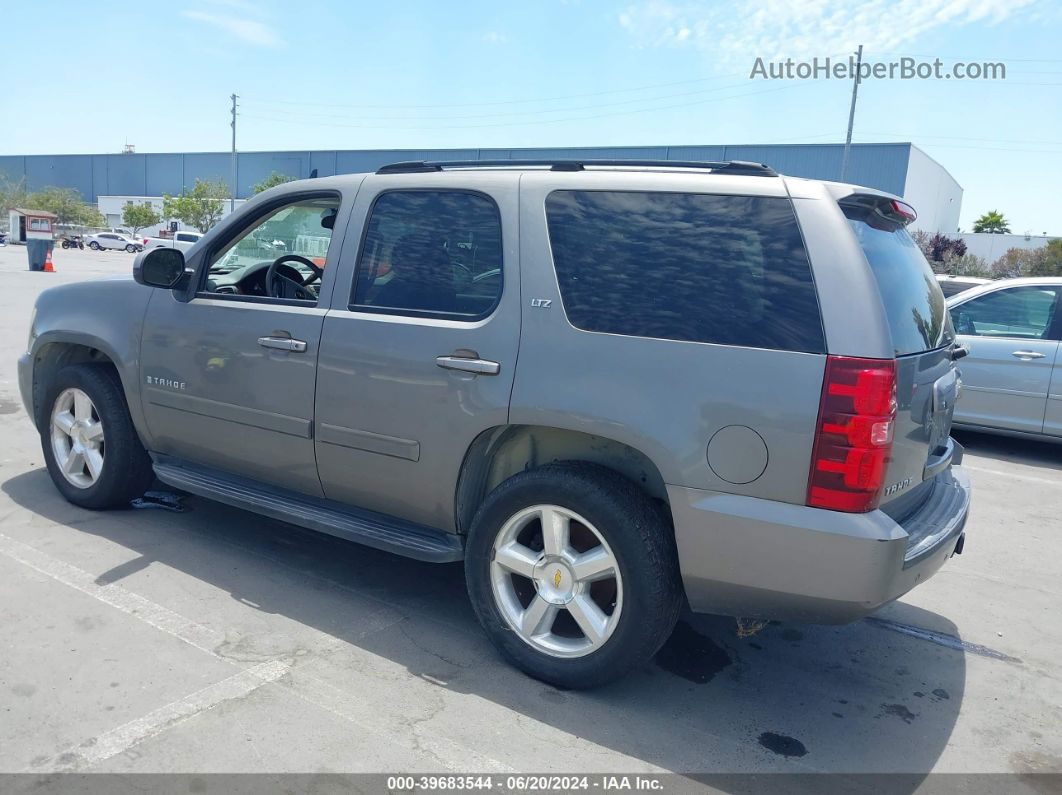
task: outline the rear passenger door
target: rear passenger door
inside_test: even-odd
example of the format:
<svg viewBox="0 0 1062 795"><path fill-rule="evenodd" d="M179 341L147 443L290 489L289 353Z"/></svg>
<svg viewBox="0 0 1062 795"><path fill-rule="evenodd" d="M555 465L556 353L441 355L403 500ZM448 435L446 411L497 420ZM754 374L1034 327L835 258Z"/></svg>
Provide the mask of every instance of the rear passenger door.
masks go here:
<svg viewBox="0 0 1062 795"><path fill-rule="evenodd" d="M344 247L343 263L330 311L325 318L319 363L315 419L315 446L321 481L326 497L446 530L453 530L456 483L466 451L481 432L506 423L519 341L520 315L517 258L517 174L501 172L469 174L444 172L436 174L393 174L368 176L359 194Z"/></svg>
<svg viewBox="0 0 1062 795"><path fill-rule="evenodd" d="M955 422L1035 433L1043 432L1053 365L1059 345L1056 320L1059 288L1050 286L1020 285L984 293L951 306L951 314L959 342L970 349L970 354L959 362L964 386L963 397L956 403Z"/></svg>

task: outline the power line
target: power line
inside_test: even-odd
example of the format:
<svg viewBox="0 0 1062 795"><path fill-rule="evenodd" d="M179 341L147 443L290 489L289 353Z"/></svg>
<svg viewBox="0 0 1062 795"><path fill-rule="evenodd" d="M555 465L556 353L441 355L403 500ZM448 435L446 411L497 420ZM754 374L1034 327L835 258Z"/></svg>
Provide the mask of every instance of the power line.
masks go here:
<svg viewBox="0 0 1062 795"><path fill-rule="evenodd" d="M815 85L815 83L795 83L757 91L739 93L727 96L661 106L657 106L598 114L551 119L537 119L522 121L481 124L443 125L432 124L412 126L384 125L341 124L333 122L306 122L298 119L269 117L257 115L243 114L245 118L291 124L311 124L322 126L355 129L396 129L419 130L469 129L521 126L588 120L702 105L750 96L806 86ZM409 121L422 121L417 118Z"/></svg>
<svg viewBox="0 0 1062 795"><path fill-rule="evenodd" d="M1055 145L1062 146L1062 140L1026 139L979 138L975 137L953 136L917 135L917 139L929 139L950 140L971 141L995 143L1019 143ZM901 134L885 132L868 132L863 135L881 135L914 139L907 134Z"/></svg>
<svg viewBox="0 0 1062 795"><path fill-rule="evenodd" d="M342 104L328 101L320 102L297 100L262 99L262 101L280 104L325 107L343 107L355 109L422 109L464 107L479 107L547 102L633 92L723 79L747 75L747 71L709 77L705 77L625 88L550 97L529 98L483 102L422 104ZM258 101L257 97L244 97L245 100Z"/></svg>
<svg viewBox="0 0 1062 795"><path fill-rule="evenodd" d="M513 111L482 114L467 114L435 117L439 120L464 119L475 119L538 115L556 113L575 112L647 102L653 102L692 96L748 86L747 82L651 97L643 97L589 105L550 109ZM302 118L348 119L354 118L381 121L387 120L398 121L429 121L433 119L416 116L368 116L361 114L323 114L277 109L259 104L256 108L268 113L295 116Z"/></svg>
<svg viewBox="0 0 1062 795"><path fill-rule="evenodd" d="M983 55L972 59L968 56L940 55L930 55L899 52L882 52L881 55L886 55L917 58L949 60L963 60L969 62L973 61L986 62L987 60ZM998 60L1020 63L1062 63L1062 59L1017 58L992 56Z"/></svg>

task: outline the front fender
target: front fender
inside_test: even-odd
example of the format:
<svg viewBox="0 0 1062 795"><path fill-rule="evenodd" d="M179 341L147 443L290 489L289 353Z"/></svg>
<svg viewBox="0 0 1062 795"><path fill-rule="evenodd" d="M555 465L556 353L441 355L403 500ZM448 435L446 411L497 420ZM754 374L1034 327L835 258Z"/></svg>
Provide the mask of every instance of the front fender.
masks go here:
<svg viewBox="0 0 1062 795"><path fill-rule="evenodd" d="M64 285L46 290L39 296L30 337L29 355L34 403L34 420L38 420L42 385L37 366L46 356L50 345L77 345L97 351L114 365L122 383L131 417L137 431L147 445L149 438L141 407L139 375L140 369L140 340L144 317L152 290L136 284L130 278Z"/></svg>

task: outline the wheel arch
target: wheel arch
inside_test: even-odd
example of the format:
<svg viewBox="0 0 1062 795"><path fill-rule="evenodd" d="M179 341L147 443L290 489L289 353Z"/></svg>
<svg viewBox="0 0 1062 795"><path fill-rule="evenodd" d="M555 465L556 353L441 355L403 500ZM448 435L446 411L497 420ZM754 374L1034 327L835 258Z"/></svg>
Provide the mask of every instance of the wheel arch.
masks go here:
<svg viewBox="0 0 1062 795"><path fill-rule="evenodd" d="M505 425L491 428L479 434L469 447L463 460L455 494L455 526L458 533L467 533L475 513L487 494L512 475L556 461L582 461L602 466L622 475L663 506L670 521L670 508L665 483L659 469L647 455L625 443L606 437L558 427L534 425Z"/></svg>
<svg viewBox="0 0 1062 795"><path fill-rule="evenodd" d="M33 377L32 386L33 408L33 418L36 428L41 429L46 407L44 406L45 396L56 374L69 365L88 363L100 364L111 367L121 380L121 371L117 364L119 360L113 350L100 340L87 335L51 333L39 337L33 350Z"/></svg>

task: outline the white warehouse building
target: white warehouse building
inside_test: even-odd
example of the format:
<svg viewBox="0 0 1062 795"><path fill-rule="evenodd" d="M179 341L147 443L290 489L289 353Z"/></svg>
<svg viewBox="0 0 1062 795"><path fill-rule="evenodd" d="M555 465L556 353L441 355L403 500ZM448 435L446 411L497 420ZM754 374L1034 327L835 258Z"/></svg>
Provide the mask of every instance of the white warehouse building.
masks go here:
<svg viewBox="0 0 1062 795"><path fill-rule="evenodd" d="M121 206L127 201L148 201L161 208L161 196L180 194L198 179L223 181L239 200L252 196L254 185L276 172L294 179L377 170L383 164L410 160L565 159L742 160L766 163L784 175L826 180L840 180L844 144L799 144L731 145L696 144L594 147L424 149L408 150L309 150L238 152L234 180L230 152L130 153L82 155L0 155L0 172L14 180L24 179L30 191L50 186L75 188L87 202L98 202L110 226L120 227ZM954 235L957 231L963 190L942 165L911 143L862 143L852 144L846 181L902 196L919 213L914 228Z"/></svg>

